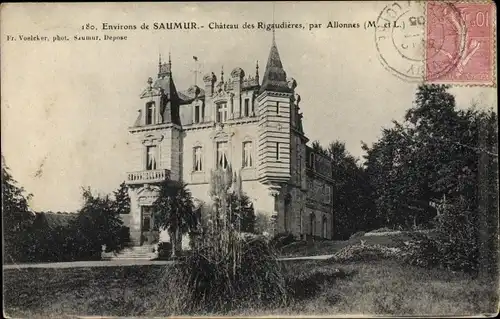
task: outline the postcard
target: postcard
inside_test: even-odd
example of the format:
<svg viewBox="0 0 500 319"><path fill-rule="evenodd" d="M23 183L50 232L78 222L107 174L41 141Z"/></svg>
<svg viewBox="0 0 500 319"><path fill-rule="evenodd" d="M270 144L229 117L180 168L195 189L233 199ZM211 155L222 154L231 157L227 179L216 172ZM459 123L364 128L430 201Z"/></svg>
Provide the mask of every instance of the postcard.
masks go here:
<svg viewBox="0 0 500 319"><path fill-rule="evenodd" d="M11 318L225 316L239 317L454 316L492 316L498 313L498 131L496 5L490 1L455 1L221 2L119 3L4 3L1 7L1 107L4 315Z"/></svg>

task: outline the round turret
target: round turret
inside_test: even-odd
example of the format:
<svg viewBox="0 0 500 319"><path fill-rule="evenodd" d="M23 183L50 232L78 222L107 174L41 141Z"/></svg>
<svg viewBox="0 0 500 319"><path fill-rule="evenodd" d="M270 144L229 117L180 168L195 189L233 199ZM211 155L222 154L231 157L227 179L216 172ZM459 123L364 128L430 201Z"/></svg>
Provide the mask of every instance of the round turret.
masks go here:
<svg viewBox="0 0 500 319"><path fill-rule="evenodd" d="M201 93L201 89L196 85L192 85L188 90L187 92L191 95L194 95L196 97Z"/></svg>
<svg viewBox="0 0 500 319"><path fill-rule="evenodd" d="M245 76L245 72L241 68L237 67L232 70L231 75L232 78L237 78L241 79Z"/></svg>

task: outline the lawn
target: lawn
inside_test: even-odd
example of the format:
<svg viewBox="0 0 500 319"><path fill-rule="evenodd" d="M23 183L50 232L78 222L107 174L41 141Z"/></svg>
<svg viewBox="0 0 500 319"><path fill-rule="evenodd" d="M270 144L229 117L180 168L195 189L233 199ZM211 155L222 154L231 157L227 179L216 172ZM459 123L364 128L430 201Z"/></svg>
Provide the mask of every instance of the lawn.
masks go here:
<svg viewBox="0 0 500 319"><path fill-rule="evenodd" d="M391 260L338 264L327 261L290 261L282 263L285 276L290 278L304 272L334 273L340 269L342 276L330 276L307 284L314 289L294 299L288 307L279 309L240 309L229 314L237 316L288 315L323 315L360 314L469 315L496 312L497 297L491 281L484 284L463 274L437 270L429 270L403 265ZM4 311L6 315L18 317L42 318L53 317L69 317L79 315L108 316L168 316L168 305L164 304L164 296L173 292L160 290L157 284L157 277L168 276L170 266L143 266L58 269L40 269L4 270Z"/></svg>

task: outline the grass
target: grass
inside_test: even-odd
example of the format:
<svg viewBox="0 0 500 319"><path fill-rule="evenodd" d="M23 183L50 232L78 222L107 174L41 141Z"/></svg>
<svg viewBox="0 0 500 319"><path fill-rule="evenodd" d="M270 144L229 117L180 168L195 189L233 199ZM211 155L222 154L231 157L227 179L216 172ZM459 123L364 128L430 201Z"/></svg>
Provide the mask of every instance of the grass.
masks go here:
<svg viewBox="0 0 500 319"><path fill-rule="evenodd" d="M403 265L391 260L339 264L326 261L295 261L283 262L283 270L288 283L295 288L294 298L287 307L263 310L250 308L240 309L228 314L236 316L285 315L383 314L404 315L470 315L495 312L498 298L491 281L484 283L460 273L425 269ZM168 276L169 266L147 266L143 266L60 269L4 269L4 312L10 316L36 318L73 317L77 315L110 316L166 316L174 314L168 310L173 309L169 298L176 293L161 288L157 278ZM295 289L306 286L312 288L301 291Z"/></svg>

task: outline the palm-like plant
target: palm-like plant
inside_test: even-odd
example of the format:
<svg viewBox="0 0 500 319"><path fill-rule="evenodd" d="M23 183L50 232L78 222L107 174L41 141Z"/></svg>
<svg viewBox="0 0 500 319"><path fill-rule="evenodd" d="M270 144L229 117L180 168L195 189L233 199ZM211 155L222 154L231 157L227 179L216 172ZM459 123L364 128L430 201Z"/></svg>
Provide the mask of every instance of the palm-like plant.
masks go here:
<svg viewBox="0 0 500 319"><path fill-rule="evenodd" d="M160 185L159 196L153 204L154 218L156 227L165 229L168 233L172 244L172 257L178 256L181 250L181 245L182 235L195 227L197 222L194 210L193 198L191 193L187 188L185 183L174 181L166 181Z"/></svg>

